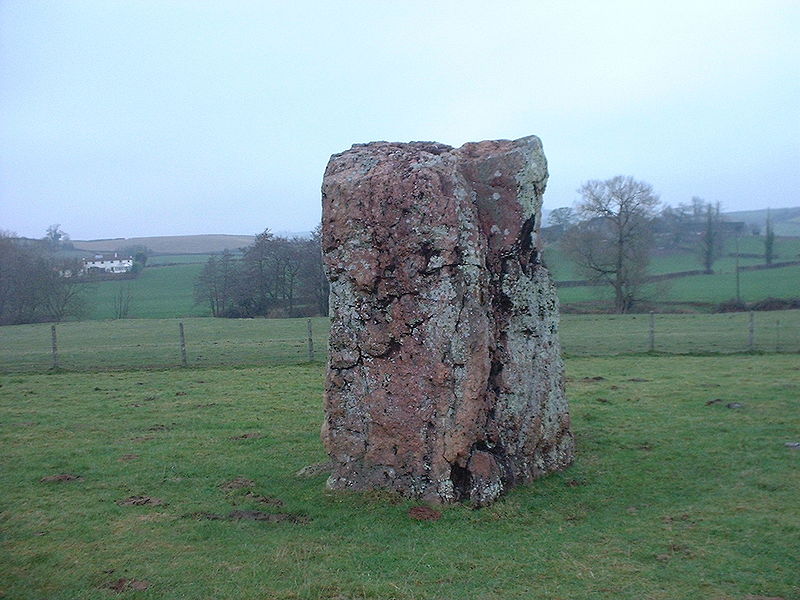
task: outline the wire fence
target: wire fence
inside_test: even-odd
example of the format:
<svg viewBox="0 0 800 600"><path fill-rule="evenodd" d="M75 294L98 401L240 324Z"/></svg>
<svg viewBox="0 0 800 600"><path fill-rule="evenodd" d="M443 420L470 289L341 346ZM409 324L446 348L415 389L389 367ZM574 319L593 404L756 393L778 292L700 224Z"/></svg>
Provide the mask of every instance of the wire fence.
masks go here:
<svg viewBox="0 0 800 600"><path fill-rule="evenodd" d="M80 372L188 367L234 367L321 362L326 361L329 324L328 319L247 319L237 320L197 318L182 320L173 319L155 320L149 319L29 325L0 327L0 373L43 372L54 369ZM800 310L756 313L608 315L562 315L560 334L562 349L566 356L599 356L646 353L679 354L715 354L751 352L768 353L800 353Z"/></svg>

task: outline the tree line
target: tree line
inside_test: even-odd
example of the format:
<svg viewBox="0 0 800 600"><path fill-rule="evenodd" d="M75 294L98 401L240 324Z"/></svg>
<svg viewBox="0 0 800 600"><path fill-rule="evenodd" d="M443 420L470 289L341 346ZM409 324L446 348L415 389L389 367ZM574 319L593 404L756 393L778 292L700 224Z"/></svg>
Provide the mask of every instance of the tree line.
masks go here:
<svg viewBox="0 0 800 600"><path fill-rule="evenodd" d="M722 216L719 203L713 204L695 196L690 203L661 207L658 196L649 184L627 176L617 176L607 180L590 180L578 190L580 199L575 206L556 209L550 215L549 239L558 242L567 256L576 266L578 271L592 283L611 286L614 296L614 310L619 313L629 312L637 302L644 300L643 288L648 279L648 266L654 247L692 249L703 272L710 274L716 261L723 255L726 239L731 236L738 237L742 232L744 223L728 223ZM767 265L773 262L775 234L768 216L764 240L764 257Z"/></svg>
<svg viewBox="0 0 800 600"><path fill-rule="evenodd" d="M58 321L68 318L79 318L85 314L84 289L75 278L64 275L80 272L81 259L58 259L54 253L56 239L40 241L30 240L23 242L8 234L0 233L0 325Z"/></svg>
<svg viewBox="0 0 800 600"><path fill-rule="evenodd" d="M194 292L195 302L208 305L214 317L246 318L251 317L290 317L320 315L328 315L328 284L323 270L319 226L309 238L290 238L274 235L268 229L257 235L253 243L236 255L226 250L223 254L209 257L195 283Z"/></svg>

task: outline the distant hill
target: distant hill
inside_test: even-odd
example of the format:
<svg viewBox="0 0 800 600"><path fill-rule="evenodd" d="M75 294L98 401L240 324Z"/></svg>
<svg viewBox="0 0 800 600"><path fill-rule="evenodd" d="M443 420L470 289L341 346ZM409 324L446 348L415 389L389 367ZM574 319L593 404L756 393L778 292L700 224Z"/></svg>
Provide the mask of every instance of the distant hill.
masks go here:
<svg viewBox="0 0 800 600"><path fill-rule="evenodd" d="M791 208L784 208L770 209L769 211L772 221L775 234L779 236L785 236L800 237L800 207L795 207ZM728 220L745 222L750 226L759 227L763 236L764 232L768 209L762 209L758 210L726 212L724 215Z"/></svg>
<svg viewBox="0 0 800 600"><path fill-rule="evenodd" d="M120 250L127 247L140 245L148 248L155 254L204 254L221 252L226 249L233 251L251 244L255 237L251 235L237 235L209 234L207 235L166 236L120 238L101 240L72 240L73 247L77 249L95 252L111 252Z"/></svg>

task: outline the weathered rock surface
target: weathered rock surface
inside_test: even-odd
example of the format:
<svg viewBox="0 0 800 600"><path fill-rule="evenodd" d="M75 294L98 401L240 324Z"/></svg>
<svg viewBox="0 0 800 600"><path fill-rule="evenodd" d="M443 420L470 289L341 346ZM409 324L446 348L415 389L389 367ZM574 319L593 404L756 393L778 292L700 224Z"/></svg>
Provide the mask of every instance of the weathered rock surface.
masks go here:
<svg viewBox="0 0 800 600"><path fill-rule="evenodd" d="M357 490L384 488L429 501L444 502L467 500L479 505L491 503L510 485L526 482L572 463L574 451L557 334L558 302L549 274L540 261L538 239L539 215L548 170L538 137L470 143L458 149L430 142L358 144L329 160L323 183L323 247L326 269L331 285L331 331L322 438L334 465L328 487Z"/></svg>

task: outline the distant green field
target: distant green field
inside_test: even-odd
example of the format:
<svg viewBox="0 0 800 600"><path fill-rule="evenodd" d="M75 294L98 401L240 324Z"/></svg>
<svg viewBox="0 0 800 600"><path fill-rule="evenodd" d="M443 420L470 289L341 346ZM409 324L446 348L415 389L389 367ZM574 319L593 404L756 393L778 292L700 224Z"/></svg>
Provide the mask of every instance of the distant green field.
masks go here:
<svg viewBox="0 0 800 600"><path fill-rule="evenodd" d="M173 367L181 364L178 319L128 319L64 323L57 326L60 366L65 369L81 371ZM297 364L308 360L306 319L240 319L184 318L188 364L192 366L255 366L269 364ZM674 354L746 352L749 348L749 317L747 313L677 314L658 315L655 319L655 351ZM563 351L569 356L629 354L649 351L649 317L645 315L568 315L562 315L561 338ZM0 326L0 372L45 371L52 365L50 324ZM800 352L800 310L754 313L754 350L762 352ZM329 322L325 317L312 320L315 362L326 358Z"/></svg>
<svg viewBox="0 0 800 600"><path fill-rule="evenodd" d="M147 261L147 266L155 266L181 264L204 264L211 255L209 254L186 254L182 255L162 255L150 256Z"/></svg>
<svg viewBox="0 0 800 600"><path fill-rule="evenodd" d="M660 274L703 269L696 253L690 250L672 250L668 253L656 251L651 259L649 273ZM557 244L545 246L543 257L555 280L579 280L585 278L575 268L574 264L566 257ZM800 238L784 237L775 239L776 262L785 261L800 260ZM714 263L714 273L734 273L736 264L735 251L735 240L727 240L725 255ZM740 238L738 251L742 254L764 254L764 238L748 236ZM764 258L742 257L738 260L741 266L764 264Z"/></svg>
<svg viewBox="0 0 800 600"><path fill-rule="evenodd" d="M207 306L194 304L193 289L194 283L202 268L202 264L185 264L166 267L149 267L144 269L136 280L108 281L86 284L88 313L87 318L93 320L114 318L114 299L120 290L130 290L131 297L129 318L161 318L203 316L210 315L210 310Z"/></svg>
<svg viewBox="0 0 800 600"><path fill-rule="evenodd" d="M733 313L705 314L654 314L654 352L674 354L743 352L749 350L749 313ZM572 356L593 355L597 356L646 352L650 350L650 316L645 314L607 315L581 315L563 314L561 318L560 336L564 353ZM800 310L753 312L753 350L760 352L800 352Z"/></svg>
<svg viewBox="0 0 800 600"><path fill-rule="evenodd" d="M114 319L114 300L120 289L131 291L130 318L184 318L210 315L210 310L204 305L195 305L193 297L193 285L209 255L186 254L154 256L149 259L148 265L136 280L98 282L86 285L88 311L84 318L90 320ZM715 274L710 276L694 276L651 285L647 291L652 300L672 302L722 302L735 297L734 258L727 256L715 263ZM800 295L800 268L792 267L766 271L746 272L741 273L742 299L749 302L769 297L795 297ZM675 252L668 255L655 256L651 264L651 272L655 274L699 269L696 259L692 252ZM576 288L563 288L558 291L563 305L610 299L609 288L588 286ZM545 250L545 260L557 280L581 279L579 274L555 245ZM775 260L793 260L800 254L800 238L779 238L777 245L779 257ZM741 238L740 250L743 254L763 252L763 244L759 238ZM764 259L740 258L740 265L761 264Z"/></svg>
<svg viewBox="0 0 800 600"><path fill-rule="evenodd" d="M716 304L736 298L736 278L733 271L706 275L696 275L649 284L644 288L643 296L653 302L699 302ZM768 297L783 298L795 298L800 296L800 265L781 268L740 272L740 297L745 302L754 302ZM562 304L567 304L602 300L609 301L613 298L611 288L607 286L581 286L583 287L560 288L558 294Z"/></svg>

